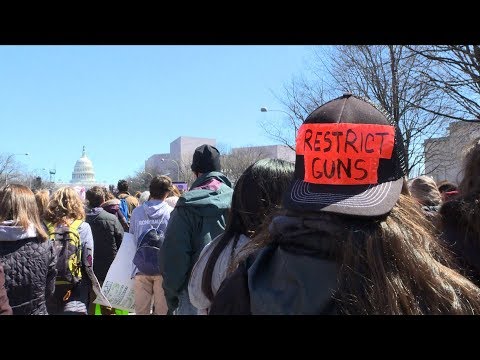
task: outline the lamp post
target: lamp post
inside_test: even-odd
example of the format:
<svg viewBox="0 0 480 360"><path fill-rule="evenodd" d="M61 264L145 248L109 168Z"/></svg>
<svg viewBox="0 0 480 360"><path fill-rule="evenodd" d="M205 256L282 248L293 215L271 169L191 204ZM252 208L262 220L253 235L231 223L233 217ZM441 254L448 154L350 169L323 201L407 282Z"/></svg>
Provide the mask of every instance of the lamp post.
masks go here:
<svg viewBox="0 0 480 360"><path fill-rule="evenodd" d="M177 181L181 180L179 178L179 165L177 161L173 159L168 159L162 158L161 161L163 162L167 160L171 161L175 163L177 167Z"/></svg>
<svg viewBox="0 0 480 360"><path fill-rule="evenodd" d="M11 159L16 155L22 155L27 156L30 154L28 153L16 153L8 156L5 162L5 166L7 166ZM8 185L8 175L9 175L8 171L6 171L5 176L5 185Z"/></svg>
<svg viewBox="0 0 480 360"><path fill-rule="evenodd" d="M289 116L292 121L294 122L294 119L292 115L287 112L282 110L272 109L268 109L265 107L261 107L260 110L262 112L281 112Z"/></svg>

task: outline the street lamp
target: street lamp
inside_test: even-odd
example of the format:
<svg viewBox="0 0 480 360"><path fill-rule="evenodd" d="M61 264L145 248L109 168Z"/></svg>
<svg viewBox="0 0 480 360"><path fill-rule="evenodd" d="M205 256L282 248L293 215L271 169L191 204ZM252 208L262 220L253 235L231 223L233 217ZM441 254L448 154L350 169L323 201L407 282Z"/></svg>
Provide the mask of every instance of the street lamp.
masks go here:
<svg viewBox="0 0 480 360"><path fill-rule="evenodd" d="M5 162L5 165L9 165L8 164L12 158L16 155L22 155L27 156L30 154L28 153L16 153L8 156ZM5 185L8 185L8 177L9 173L7 172L6 171L5 178Z"/></svg>
<svg viewBox="0 0 480 360"><path fill-rule="evenodd" d="M181 180L179 178L179 165L177 161L173 159L168 159L162 158L161 161L164 162L167 160L171 161L175 163L177 167L177 181Z"/></svg>
<svg viewBox="0 0 480 360"><path fill-rule="evenodd" d="M260 110L262 112L270 112L274 111L277 112L281 112L289 116L292 121L294 121L294 119L292 115L287 112L282 110L272 109L268 109L265 107L261 107Z"/></svg>

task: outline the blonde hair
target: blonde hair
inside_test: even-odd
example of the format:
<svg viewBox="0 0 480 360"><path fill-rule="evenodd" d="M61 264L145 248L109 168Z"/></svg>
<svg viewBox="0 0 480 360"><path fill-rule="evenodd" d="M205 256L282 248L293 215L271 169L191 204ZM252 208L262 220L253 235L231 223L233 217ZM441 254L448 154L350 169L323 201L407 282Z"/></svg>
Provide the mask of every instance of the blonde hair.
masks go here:
<svg viewBox="0 0 480 360"><path fill-rule="evenodd" d="M32 223L36 231L38 237L42 240L46 240L47 236L40 219L37 204L33 193L27 186L16 184L10 184L3 187L0 191L0 221L13 220L15 225L20 225L25 231Z"/></svg>
<svg viewBox="0 0 480 360"><path fill-rule="evenodd" d="M433 178L426 176L420 176L410 181L409 186L411 195L420 203L425 206L437 206L441 204L442 200L441 194Z"/></svg>
<svg viewBox="0 0 480 360"><path fill-rule="evenodd" d="M111 192L108 190L104 188L105 196L105 201L112 200L112 199L116 199L115 195Z"/></svg>
<svg viewBox="0 0 480 360"><path fill-rule="evenodd" d="M45 212L48 207L49 202L50 198L50 194L48 190L44 189L43 190L39 190L35 192L35 198L37 205L39 213L41 220L44 216Z"/></svg>
<svg viewBox="0 0 480 360"><path fill-rule="evenodd" d="M181 195L181 193L178 188L175 184L172 184L172 190L171 188L170 192L168 196L170 197L173 196L180 197Z"/></svg>
<svg viewBox="0 0 480 360"><path fill-rule="evenodd" d="M45 213L45 219L55 224L62 222L67 222L67 220L85 220L85 214L84 205L78 193L72 187L63 187L55 191L50 201L49 205Z"/></svg>

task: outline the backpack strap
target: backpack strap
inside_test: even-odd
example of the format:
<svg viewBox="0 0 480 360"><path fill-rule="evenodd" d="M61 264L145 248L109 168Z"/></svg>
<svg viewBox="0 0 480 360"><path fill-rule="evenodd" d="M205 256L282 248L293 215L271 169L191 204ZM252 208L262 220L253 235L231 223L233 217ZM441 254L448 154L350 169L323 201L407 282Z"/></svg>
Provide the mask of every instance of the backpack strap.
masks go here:
<svg viewBox="0 0 480 360"><path fill-rule="evenodd" d="M45 226L46 225L49 237L51 237L55 232L55 225L53 223L49 222L44 222Z"/></svg>
<svg viewBox="0 0 480 360"><path fill-rule="evenodd" d="M77 232L80 226L83 222L83 220L80 220L78 219L74 221L69 225L71 226L68 226L74 230L77 230Z"/></svg>

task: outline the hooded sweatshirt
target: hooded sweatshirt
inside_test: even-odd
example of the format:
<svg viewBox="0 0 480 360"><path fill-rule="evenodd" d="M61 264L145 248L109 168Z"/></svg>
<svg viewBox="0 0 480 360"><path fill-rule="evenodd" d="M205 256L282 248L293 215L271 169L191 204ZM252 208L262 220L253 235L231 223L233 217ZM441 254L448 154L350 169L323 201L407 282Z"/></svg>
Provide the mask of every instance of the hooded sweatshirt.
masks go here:
<svg viewBox="0 0 480 360"><path fill-rule="evenodd" d="M5 275L5 285L10 305L14 315L47 315L46 298L52 295L55 287L56 267L55 269L56 259L51 241L41 239L37 237L36 231L32 223L26 230L19 226L15 226L13 221L5 221L0 224L0 262L3 263Z"/></svg>
<svg viewBox="0 0 480 360"><path fill-rule="evenodd" d="M160 255L161 270L163 278L163 286L170 313L178 307L180 293L187 289L190 273L204 246L225 230L225 224L233 193L230 180L220 172L212 172L201 175L192 185L191 190L183 194L179 199L172 213Z"/></svg>
<svg viewBox="0 0 480 360"><path fill-rule="evenodd" d="M197 308L199 314L207 314L208 310L211 305L211 302L202 290L203 277L205 269L213 251L220 241L223 235L222 233L203 248L198 260L194 266L189 280L188 289L189 297L191 304ZM216 261L212 275L211 284L213 294L215 295L224 279L226 278L228 269L231 264L232 256L233 239L230 239L229 243L222 251ZM234 250L234 257L238 256L239 253L250 240L247 236L241 234Z"/></svg>
<svg viewBox="0 0 480 360"><path fill-rule="evenodd" d="M130 223L130 228L129 232L134 235L135 242L136 242L135 246L138 246L138 239L143 232L152 228L166 228L170 219L170 213L174 209L165 202L161 200L153 199L145 202L140 206L134 209L132 215ZM140 272L133 266L134 275Z"/></svg>
<svg viewBox="0 0 480 360"><path fill-rule="evenodd" d="M115 215L118 219L124 230L124 231L128 232L129 230L129 226L127 221L120 209L120 200L118 199L110 199L112 200L108 200L101 204L101 207L109 213Z"/></svg>

